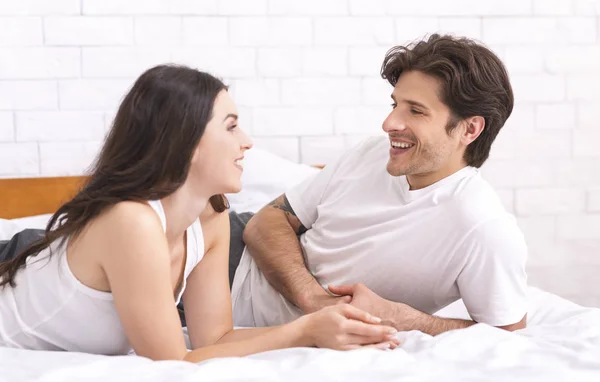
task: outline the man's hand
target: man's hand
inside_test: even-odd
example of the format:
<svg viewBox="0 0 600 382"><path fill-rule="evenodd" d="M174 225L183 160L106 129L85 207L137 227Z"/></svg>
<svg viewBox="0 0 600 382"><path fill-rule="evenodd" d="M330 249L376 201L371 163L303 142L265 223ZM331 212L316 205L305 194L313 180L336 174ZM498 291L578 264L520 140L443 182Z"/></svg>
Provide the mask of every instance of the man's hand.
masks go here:
<svg viewBox="0 0 600 382"><path fill-rule="evenodd" d="M346 304L351 302L353 296L332 296L326 291L322 289L323 293L313 294L306 294L300 298L300 308L304 313L309 314L320 310L325 307L338 304Z"/></svg>
<svg viewBox="0 0 600 382"><path fill-rule="evenodd" d="M416 311L407 305L393 302L385 299L381 297L372 291L363 284L358 283L353 285L335 286L330 285L329 290L333 293L345 297L351 296L350 304L373 315L382 319L385 325L389 325L398 320L393 318L398 313L405 317L408 322L411 318L411 313Z"/></svg>
<svg viewBox="0 0 600 382"><path fill-rule="evenodd" d="M468 320L445 318L430 315L413 308L407 304L389 301L379 296L362 284L357 284L342 286L329 286L329 290L334 294L346 296L352 296L351 304L358 308L382 319L382 324L394 327L399 331L406 331L417 330L434 336L450 330L463 329L475 324L476 322ZM500 328L513 331L525 327L526 314L522 321L518 323Z"/></svg>

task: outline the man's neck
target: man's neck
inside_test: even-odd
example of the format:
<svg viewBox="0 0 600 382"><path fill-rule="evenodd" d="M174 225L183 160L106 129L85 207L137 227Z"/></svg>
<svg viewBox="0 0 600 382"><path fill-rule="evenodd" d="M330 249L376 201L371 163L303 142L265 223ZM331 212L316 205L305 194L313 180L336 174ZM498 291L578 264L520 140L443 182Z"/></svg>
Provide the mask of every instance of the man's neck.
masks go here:
<svg viewBox="0 0 600 382"><path fill-rule="evenodd" d="M436 183L445 178L459 171L467 166L466 162L461 162L460 164L439 169L433 172L429 172L425 173L407 175L407 180L410 186L410 190L416 190L424 188Z"/></svg>

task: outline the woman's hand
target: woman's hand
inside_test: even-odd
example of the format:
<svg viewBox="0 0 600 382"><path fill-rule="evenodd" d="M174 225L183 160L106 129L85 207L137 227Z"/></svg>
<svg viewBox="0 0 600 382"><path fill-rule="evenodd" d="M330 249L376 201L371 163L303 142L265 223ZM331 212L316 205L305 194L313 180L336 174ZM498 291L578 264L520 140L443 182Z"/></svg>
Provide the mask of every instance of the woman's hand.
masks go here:
<svg viewBox="0 0 600 382"><path fill-rule="evenodd" d="M392 327L381 325L381 319L373 316L368 313L348 304L339 304L326 307L316 312L301 317L298 321L302 326L303 336L313 346L338 350L351 350L366 347L382 349L393 349L399 345L399 341L395 335L397 331Z"/></svg>

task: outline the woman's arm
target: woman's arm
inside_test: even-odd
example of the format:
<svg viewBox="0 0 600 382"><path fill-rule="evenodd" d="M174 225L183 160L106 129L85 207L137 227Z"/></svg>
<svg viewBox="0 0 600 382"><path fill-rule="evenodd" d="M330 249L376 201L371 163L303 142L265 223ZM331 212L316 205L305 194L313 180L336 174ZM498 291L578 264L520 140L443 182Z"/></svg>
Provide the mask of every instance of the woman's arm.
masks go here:
<svg viewBox="0 0 600 382"><path fill-rule="evenodd" d="M233 330L233 322L231 308L231 298L228 277L228 262L230 238L230 223L228 213L216 213L209 204L201 217L201 222L206 250L204 257L188 277L186 290L183 297L188 332L193 349L212 344L219 344L251 338L273 331L277 327L253 328L249 329Z"/></svg>
<svg viewBox="0 0 600 382"><path fill-rule="evenodd" d="M171 260L166 237L157 214L148 205L134 202L121 202L99 217L95 231L104 234L101 242L103 256L101 260L101 266L105 273L114 299L115 306L127 337L136 354L156 360L183 359L187 353L184 338L176 308L171 273Z"/></svg>
<svg viewBox="0 0 600 382"><path fill-rule="evenodd" d="M228 277L228 256L230 235L229 218L227 212L216 213L209 204L200 217L204 240L205 253L203 258L196 266L189 276L186 282L186 289L183 295L188 332L193 349L217 343L224 336L233 329L233 320L231 310L231 298Z"/></svg>
<svg viewBox="0 0 600 382"><path fill-rule="evenodd" d="M126 202L113 207L102 220L103 244L104 257L101 265L107 276L116 307L127 336L136 354L156 360L175 359L197 362L214 357L242 356L259 352L295 346L316 346L340 349L351 349L370 344L381 347L394 346L389 337L389 327L376 324L374 319L366 313L346 304L332 307L301 318L289 324L268 330L261 329L250 332L232 331L232 323L227 271L228 251L221 246L211 246L205 257L193 272L188 281L186 301L186 308L191 340L195 350L188 352L186 348L180 322L175 305L170 271L171 267L167 243L160 222L153 210L142 204Z"/></svg>

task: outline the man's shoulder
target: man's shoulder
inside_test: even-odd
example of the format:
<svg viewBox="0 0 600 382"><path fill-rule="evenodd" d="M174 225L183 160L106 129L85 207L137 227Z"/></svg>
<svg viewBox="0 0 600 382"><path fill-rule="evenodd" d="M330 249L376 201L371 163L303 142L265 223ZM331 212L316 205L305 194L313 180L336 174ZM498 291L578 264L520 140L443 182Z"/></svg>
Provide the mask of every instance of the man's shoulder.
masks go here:
<svg viewBox="0 0 600 382"><path fill-rule="evenodd" d="M514 215L506 207L493 187L477 173L465 185L460 193L454 198L448 215L452 222L452 226L455 231L460 232L459 239L465 245L477 251L486 251L502 253L506 250L515 251L515 255L526 253L526 246L523 234Z"/></svg>
<svg viewBox="0 0 600 382"><path fill-rule="evenodd" d="M458 192L453 197L451 203L451 211L457 220L469 229L486 221L502 218L512 217L496 191L482 176L476 168L471 175L463 181L464 183Z"/></svg>

